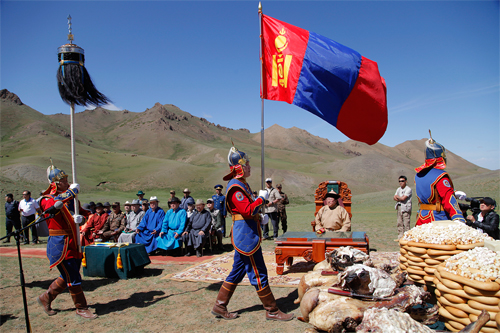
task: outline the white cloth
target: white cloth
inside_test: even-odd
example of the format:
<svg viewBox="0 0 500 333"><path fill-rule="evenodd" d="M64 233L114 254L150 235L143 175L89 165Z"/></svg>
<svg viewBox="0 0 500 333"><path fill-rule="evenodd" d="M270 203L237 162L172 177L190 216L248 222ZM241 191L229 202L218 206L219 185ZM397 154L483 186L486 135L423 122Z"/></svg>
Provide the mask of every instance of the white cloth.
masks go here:
<svg viewBox="0 0 500 333"><path fill-rule="evenodd" d="M395 195L402 197L407 196L407 199L403 201L399 202L396 203L395 209L398 209L398 205L402 206L401 207L401 211L404 212L411 212L412 208L412 202L411 204L412 195L412 191L410 187L406 185L404 189L400 187L397 189Z"/></svg>
<svg viewBox="0 0 500 333"><path fill-rule="evenodd" d="M29 201L26 201L26 199L21 200L19 204L19 208L20 212L22 209L22 215L25 216L30 216L36 214L37 211L40 207L36 200L30 197Z"/></svg>

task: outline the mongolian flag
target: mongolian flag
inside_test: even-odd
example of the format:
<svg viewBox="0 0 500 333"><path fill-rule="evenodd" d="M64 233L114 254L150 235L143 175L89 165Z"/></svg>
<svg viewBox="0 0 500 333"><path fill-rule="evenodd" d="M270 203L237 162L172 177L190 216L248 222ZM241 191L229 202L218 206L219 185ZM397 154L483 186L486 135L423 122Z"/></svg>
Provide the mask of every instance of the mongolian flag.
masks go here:
<svg viewBox="0 0 500 333"><path fill-rule="evenodd" d="M261 89L261 98L282 101L296 105L314 114L334 126L351 139L374 145L384 134L387 126L388 118L385 80L380 76L377 63L362 56L357 52L334 41L317 34L275 19L262 14L263 83Z"/></svg>

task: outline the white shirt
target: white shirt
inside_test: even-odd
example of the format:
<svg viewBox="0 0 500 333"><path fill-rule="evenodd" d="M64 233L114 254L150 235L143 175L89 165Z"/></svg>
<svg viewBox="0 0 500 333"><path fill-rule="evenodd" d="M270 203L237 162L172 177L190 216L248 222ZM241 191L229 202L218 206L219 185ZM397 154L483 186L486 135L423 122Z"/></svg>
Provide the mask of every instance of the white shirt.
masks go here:
<svg viewBox="0 0 500 333"><path fill-rule="evenodd" d="M39 209L40 207L38 203L35 199L31 198L27 202L26 199L21 200L19 204L19 208L20 212L22 209L22 215L24 216L28 216L35 215L38 208Z"/></svg>
<svg viewBox="0 0 500 333"><path fill-rule="evenodd" d="M412 208L412 201L411 203L412 195L412 191L410 187L409 186L405 186L405 188L403 188L399 187L396 191L395 195L402 197L407 196L407 199L403 201L399 202L397 202L395 208L397 209L399 204L400 204L402 213L403 212L411 212Z"/></svg>

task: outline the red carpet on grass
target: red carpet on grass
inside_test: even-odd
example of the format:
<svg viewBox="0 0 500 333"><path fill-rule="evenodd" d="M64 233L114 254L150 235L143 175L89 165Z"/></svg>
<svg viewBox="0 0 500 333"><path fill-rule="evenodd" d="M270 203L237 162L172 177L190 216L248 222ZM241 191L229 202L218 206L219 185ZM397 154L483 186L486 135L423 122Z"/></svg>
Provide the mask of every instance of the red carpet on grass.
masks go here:
<svg viewBox="0 0 500 333"><path fill-rule="evenodd" d="M177 264L188 263L189 264L202 262L208 259L214 258L216 256L208 256L198 257L194 256L186 257L182 256L178 257L166 256L150 256L151 264L164 264L177 263ZM42 258L47 259L46 254L46 248L28 248L21 246L21 257L30 258ZM0 247L0 256L5 257L17 257L17 247L8 246L10 247Z"/></svg>

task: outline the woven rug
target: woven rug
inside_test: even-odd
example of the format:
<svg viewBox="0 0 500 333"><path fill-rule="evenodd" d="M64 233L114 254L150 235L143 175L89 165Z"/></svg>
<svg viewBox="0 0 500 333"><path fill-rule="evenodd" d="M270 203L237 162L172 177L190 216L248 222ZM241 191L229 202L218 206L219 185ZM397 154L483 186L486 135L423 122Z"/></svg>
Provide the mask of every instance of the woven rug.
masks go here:
<svg viewBox="0 0 500 333"><path fill-rule="evenodd" d="M188 281L214 283L223 282L232 269L234 251L205 261L187 268L177 273L169 274L161 279L169 279L179 281ZM264 259L267 269L269 282L271 286L296 288L298 285L303 275L314 268L315 263L309 262L302 258L295 257L292 266L285 266L283 275L277 275L276 270L275 256L274 252L267 251L263 251ZM372 252L370 255L375 265L384 262L393 265L399 265L398 258L399 252ZM246 285L250 285L248 278L246 276L240 284Z"/></svg>

